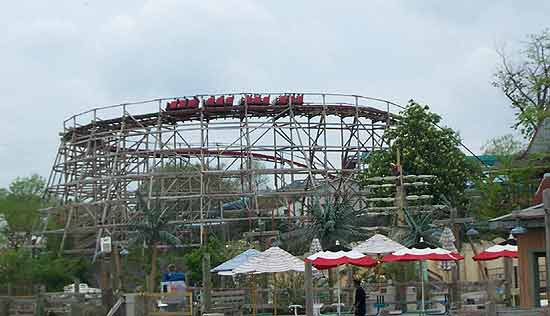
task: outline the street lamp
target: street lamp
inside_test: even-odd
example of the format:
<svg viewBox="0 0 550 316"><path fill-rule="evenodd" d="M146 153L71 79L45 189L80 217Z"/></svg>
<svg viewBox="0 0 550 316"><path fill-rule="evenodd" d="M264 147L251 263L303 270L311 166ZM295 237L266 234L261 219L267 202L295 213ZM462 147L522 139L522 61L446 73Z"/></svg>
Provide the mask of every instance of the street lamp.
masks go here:
<svg viewBox="0 0 550 316"><path fill-rule="evenodd" d="M473 227L469 228L466 232L466 235L469 237L474 237L479 235L479 231Z"/></svg>
<svg viewBox="0 0 550 316"><path fill-rule="evenodd" d="M517 235L521 235L527 233L527 228L524 227L518 224L518 225L512 228L510 232L511 232L511 234L515 236Z"/></svg>

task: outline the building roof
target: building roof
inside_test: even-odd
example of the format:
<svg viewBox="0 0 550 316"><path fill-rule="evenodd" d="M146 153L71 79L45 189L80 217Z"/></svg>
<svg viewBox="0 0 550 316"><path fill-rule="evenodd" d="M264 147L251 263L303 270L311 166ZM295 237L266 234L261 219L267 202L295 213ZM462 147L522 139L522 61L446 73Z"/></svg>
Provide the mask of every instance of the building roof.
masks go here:
<svg viewBox="0 0 550 316"><path fill-rule="evenodd" d="M540 123L535 132L529 144L525 154L546 153L550 152L550 117L547 117Z"/></svg>
<svg viewBox="0 0 550 316"><path fill-rule="evenodd" d="M512 211L511 213L495 218L489 220L489 228L494 229L511 229L519 223L524 226L529 227L543 227L545 222L540 220L544 218L544 206L542 203L520 210Z"/></svg>
<svg viewBox="0 0 550 316"><path fill-rule="evenodd" d="M543 191L546 189L550 189L550 174L546 173L541 181L533 199L533 204L538 204L543 203Z"/></svg>
<svg viewBox="0 0 550 316"><path fill-rule="evenodd" d="M497 163L497 156L495 155L479 155L475 156L467 156L467 159L477 162L479 161L483 162L484 165L492 167L493 166Z"/></svg>

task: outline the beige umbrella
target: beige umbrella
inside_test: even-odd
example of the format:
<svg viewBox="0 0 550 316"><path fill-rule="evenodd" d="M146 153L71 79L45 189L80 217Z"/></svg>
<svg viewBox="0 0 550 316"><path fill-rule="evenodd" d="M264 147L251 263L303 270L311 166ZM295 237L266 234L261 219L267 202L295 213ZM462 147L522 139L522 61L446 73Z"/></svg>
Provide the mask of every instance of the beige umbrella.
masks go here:
<svg viewBox="0 0 550 316"><path fill-rule="evenodd" d="M352 249L359 252L364 254L373 256L376 255L382 255L392 253L399 250L406 248L406 247L396 242L384 235L376 234L358 245Z"/></svg>
<svg viewBox="0 0 550 316"><path fill-rule="evenodd" d="M305 272L305 262L301 259L293 255L278 247L272 247L256 256L251 258L246 262L232 270L233 274L257 274L268 273L287 272L292 271L301 272ZM253 313L255 316L256 310L254 307ZM274 306L276 296L274 292ZM255 294L252 299L255 300ZM275 308L275 316L276 314L276 306Z"/></svg>

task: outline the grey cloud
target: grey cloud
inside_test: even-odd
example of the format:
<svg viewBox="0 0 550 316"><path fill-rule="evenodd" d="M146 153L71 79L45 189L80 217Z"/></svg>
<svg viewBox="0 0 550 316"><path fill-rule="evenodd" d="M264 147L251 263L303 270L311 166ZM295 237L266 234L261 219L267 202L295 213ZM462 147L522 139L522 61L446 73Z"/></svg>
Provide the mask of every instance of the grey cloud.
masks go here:
<svg viewBox="0 0 550 316"><path fill-rule="evenodd" d="M64 118L94 106L162 96L215 92L252 90L275 91L285 90L350 92L385 98L403 103L412 98L427 103L445 118L446 124L460 131L467 145L477 151L486 139L509 132L513 117L505 99L489 84L497 61L494 51L496 44L505 42L514 50L528 33L538 32L545 27L550 4L543 1L520 2L516 1L408 1L386 0L337 2L333 1L182 1L171 0L129 1L19 1L5 5L0 15L0 37L3 43L0 60L3 75L0 85L0 114L4 119L0 129L4 146L0 148L0 186L6 186L13 177L38 172L46 177L57 149L59 132Z"/></svg>

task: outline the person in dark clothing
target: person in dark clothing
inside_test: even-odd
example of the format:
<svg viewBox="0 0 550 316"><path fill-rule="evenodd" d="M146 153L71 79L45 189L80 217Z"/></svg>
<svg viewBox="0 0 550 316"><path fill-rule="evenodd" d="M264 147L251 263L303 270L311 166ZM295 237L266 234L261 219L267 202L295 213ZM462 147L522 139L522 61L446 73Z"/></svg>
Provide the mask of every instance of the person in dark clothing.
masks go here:
<svg viewBox="0 0 550 316"><path fill-rule="evenodd" d="M366 312L366 294L363 288L362 288L359 280L354 280L353 282L356 289L355 292L354 311L354 315L359 316L365 316Z"/></svg>

